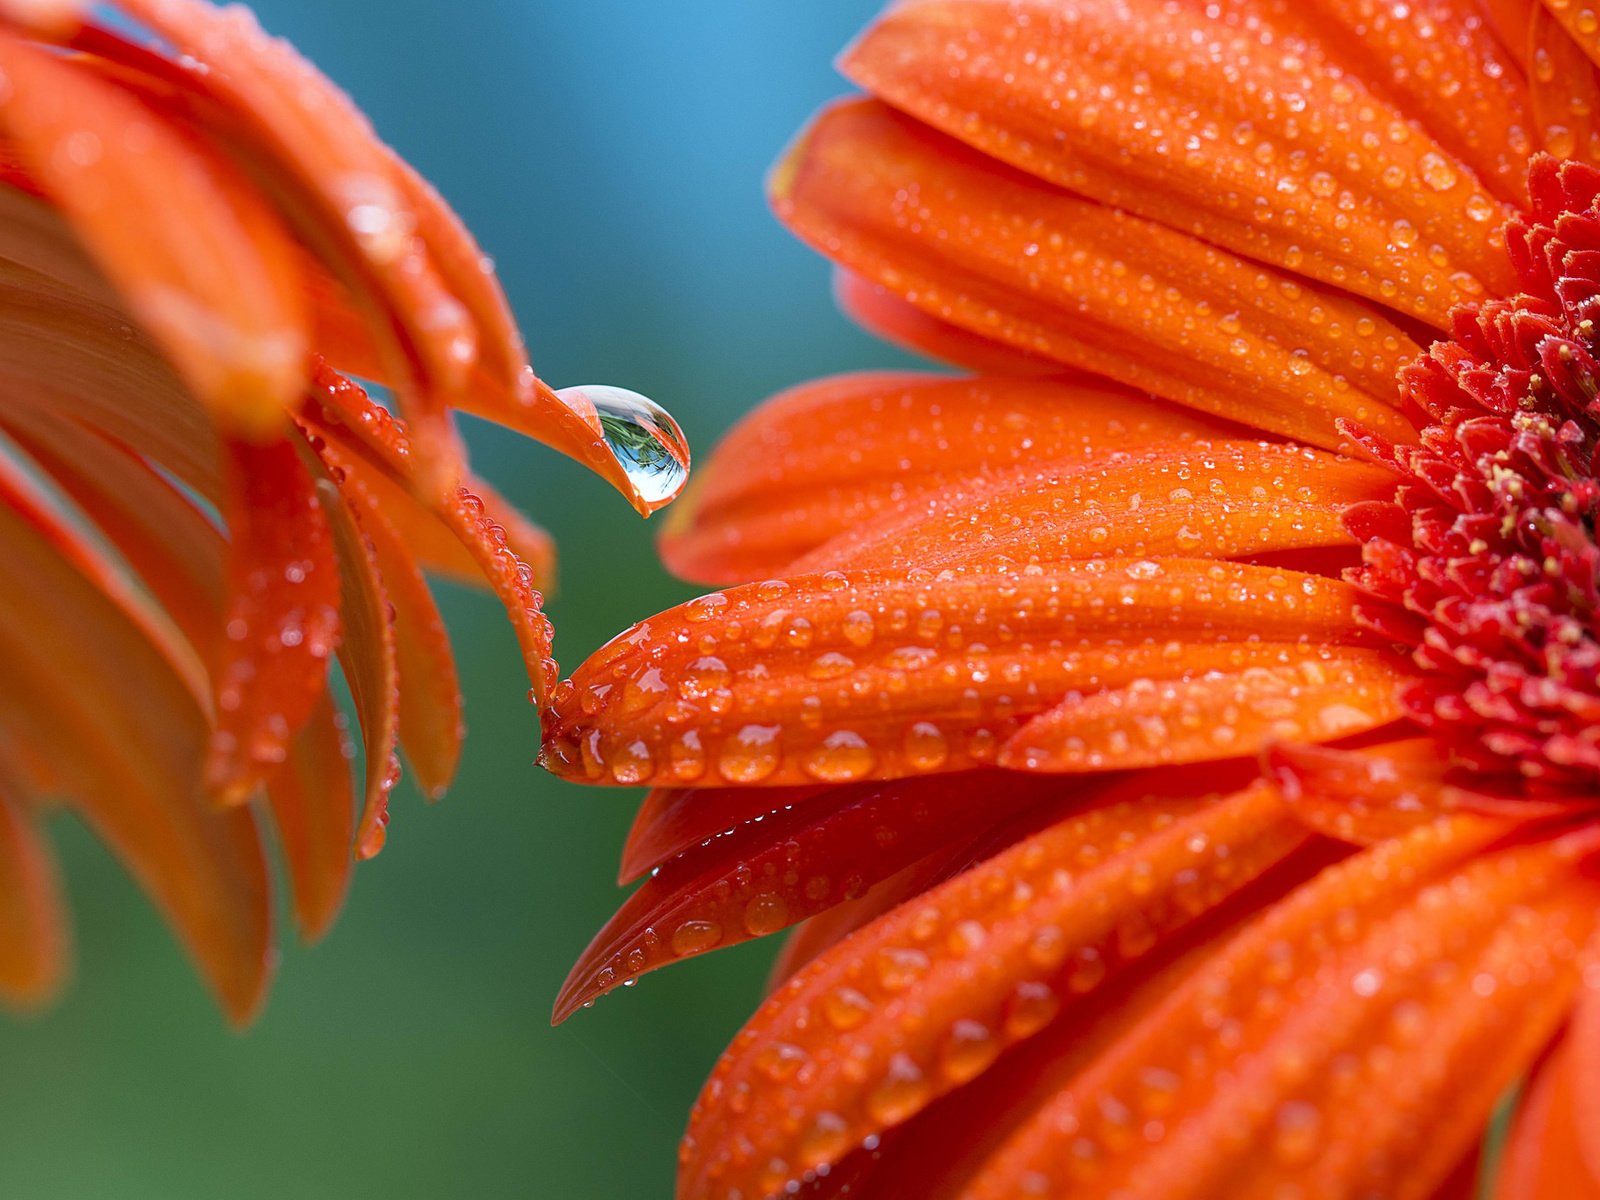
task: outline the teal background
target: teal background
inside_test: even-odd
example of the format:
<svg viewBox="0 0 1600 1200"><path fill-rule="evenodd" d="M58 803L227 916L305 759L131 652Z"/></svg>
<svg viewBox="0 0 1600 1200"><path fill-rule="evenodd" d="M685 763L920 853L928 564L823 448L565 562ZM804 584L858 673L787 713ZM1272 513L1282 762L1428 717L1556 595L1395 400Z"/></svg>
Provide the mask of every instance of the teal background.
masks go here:
<svg viewBox="0 0 1600 1200"><path fill-rule="evenodd" d="M138 1198L667 1197L682 1119L715 1055L755 1004L771 945L746 946L656 975L552 1031L548 1009L567 967L622 897L613 884L617 851L639 793L559 785L533 768L538 732L510 632L487 598L453 591L446 597L467 693L470 738L457 787L431 809L408 786L396 797L388 849L359 870L347 909L327 940L310 950L289 941L266 1013L246 1034L230 1033L173 941L117 865L67 818L57 822L79 942L77 976L63 1002L39 1018L0 1017L0 1198ZM497 260L541 374L557 385L608 381L646 392L672 409L702 456L737 416L771 391L812 375L903 360L850 327L832 308L824 264L785 235L765 210L763 171L813 108L844 89L829 62L876 7L875 0L494 0L490 2L259 0L258 14L352 92L383 134L441 188ZM650 528L602 484L551 452L480 427L469 432L482 471L560 538L563 586L550 605L567 668L630 622L691 594L657 567Z"/></svg>

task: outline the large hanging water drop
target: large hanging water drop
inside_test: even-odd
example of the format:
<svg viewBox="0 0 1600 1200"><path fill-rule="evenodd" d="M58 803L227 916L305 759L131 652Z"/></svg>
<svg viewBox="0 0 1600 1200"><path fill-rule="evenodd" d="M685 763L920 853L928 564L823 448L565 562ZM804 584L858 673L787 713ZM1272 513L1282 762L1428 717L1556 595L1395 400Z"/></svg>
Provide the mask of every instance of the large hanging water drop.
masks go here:
<svg viewBox="0 0 1600 1200"><path fill-rule="evenodd" d="M688 445L676 421L661 406L639 393L609 385L581 385L558 390L556 395L575 408L592 405L598 417L607 446L623 470L639 498L651 511L664 505L677 495L688 478L690 458Z"/></svg>

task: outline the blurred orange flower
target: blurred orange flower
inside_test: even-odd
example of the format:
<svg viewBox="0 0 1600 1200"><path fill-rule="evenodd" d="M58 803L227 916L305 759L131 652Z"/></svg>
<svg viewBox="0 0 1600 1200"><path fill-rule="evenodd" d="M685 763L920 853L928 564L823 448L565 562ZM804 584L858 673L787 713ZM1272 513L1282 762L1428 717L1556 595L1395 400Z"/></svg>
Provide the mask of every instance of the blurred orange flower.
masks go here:
<svg viewBox="0 0 1600 1200"><path fill-rule="evenodd" d="M646 512L670 498L687 466L675 426L644 400L611 388L554 393L534 377L489 263L441 199L375 135L347 98L241 8L220 10L198 0L128 0L108 25L73 3L0 1L0 367L8 397L0 409L0 999L27 1004L51 995L65 972L63 913L38 816L49 803L69 804L122 858L170 919L234 1021L257 1010L271 971L271 910L262 826L275 825L304 937L324 932L345 895L352 857L379 851L402 747L423 790L438 796L452 779L461 746L461 706L451 648L422 571L489 585L506 605L539 699L557 678L538 586L552 565L550 540L469 474L450 416L467 410L543 440L596 469ZM354 700L367 760L359 821L353 806L351 748L328 684L335 653ZM406 421L391 416L335 368L391 387Z"/></svg>
<svg viewBox="0 0 1600 1200"><path fill-rule="evenodd" d="M823 112L773 173L773 202L791 229L839 263L843 305L873 330L980 374L856 376L813 383L771 401L731 434L666 533L666 560L689 579L731 586L644 621L595 654L557 693L544 755L571 779L653 786L624 851L623 880L650 876L587 950L557 1004L557 1018L661 964L799 924L778 961L776 990L724 1055L694 1109L681 1153L680 1197L1398 1197L1473 1196L1494 1105L1528 1076L1493 1187L1507 1198L1600 1195L1600 906L1600 462L1600 189L1595 12L1565 0L1422 0L1411 4L1269 0L906 0L845 53L844 71L871 94Z"/></svg>

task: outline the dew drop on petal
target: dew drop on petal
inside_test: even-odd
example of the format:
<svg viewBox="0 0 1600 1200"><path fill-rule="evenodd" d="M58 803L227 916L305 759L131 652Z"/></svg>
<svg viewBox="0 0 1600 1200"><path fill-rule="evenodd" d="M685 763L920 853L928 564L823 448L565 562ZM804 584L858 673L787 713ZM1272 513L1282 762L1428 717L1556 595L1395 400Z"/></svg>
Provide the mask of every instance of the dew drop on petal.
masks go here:
<svg viewBox="0 0 1600 1200"><path fill-rule="evenodd" d="M680 925L671 936L671 949L679 958L704 952L714 947L722 940L723 932L718 922L703 920L689 920Z"/></svg>
<svg viewBox="0 0 1600 1200"><path fill-rule="evenodd" d="M786 1042L775 1041L767 1044L756 1057L755 1066L773 1082L783 1082L793 1078L809 1057L802 1048Z"/></svg>
<svg viewBox="0 0 1600 1200"><path fill-rule="evenodd" d="M775 893L763 892L751 899L745 907L744 920L746 931L753 936L764 936L780 931L789 923L788 906L783 897Z"/></svg>
<svg viewBox="0 0 1600 1200"><path fill-rule="evenodd" d="M842 783L864 778L875 766L875 757L870 746L860 735L852 731L837 731L827 736L806 758L803 765L808 775L824 782Z"/></svg>
<svg viewBox="0 0 1600 1200"><path fill-rule="evenodd" d="M1321 1114L1314 1105L1301 1101L1289 1101L1279 1106L1275 1116L1272 1141L1273 1154L1285 1165L1303 1165L1315 1156L1320 1138Z"/></svg>
<svg viewBox="0 0 1600 1200"><path fill-rule="evenodd" d="M848 1123L837 1112L823 1111L817 1115L811 1127L801 1141L801 1154L807 1162L832 1162L842 1157L852 1146L852 1132Z"/></svg>
<svg viewBox="0 0 1600 1200"><path fill-rule="evenodd" d="M1031 1036L1047 1025L1055 1017L1060 1005L1059 999L1049 985L1036 981L1027 981L1018 985L1012 996L1006 1013L1005 1032L1011 1039L1019 1039Z"/></svg>
<svg viewBox="0 0 1600 1200"><path fill-rule="evenodd" d="M825 1017L836 1030L843 1032L856 1028L865 1021L872 1011L872 1001L863 993L851 987L840 987L831 991L823 998L822 1006Z"/></svg>
<svg viewBox="0 0 1600 1200"><path fill-rule="evenodd" d="M947 760L949 752L947 739L938 725L923 720L913 724L905 733L903 743L906 764L916 770L932 771L941 768Z"/></svg>
<svg viewBox="0 0 1600 1200"><path fill-rule="evenodd" d="M988 1027L971 1019L960 1019L955 1022L941 1052L940 1067L948 1080L959 1085L984 1072L999 1054L1000 1044Z"/></svg>
<svg viewBox="0 0 1600 1200"><path fill-rule="evenodd" d="M738 784L756 783L772 774L780 764L777 743L779 727L768 725L747 725L740 728L724 743L718 759L718 770L728 782Z"/></svg>
<svg viewBox="0 0 1600 1200"><path fill-rule="evenodd" d="M931 1086L920 1068L910 1056L902 1052L894 1055L882 1080L867 1096L868 1110L873 1119L885 1125L897 1124L912 1115L924 1106L931 1092Z"/></svg>
<svg viewBox="0 0 1600 1200"><path fill-rule="evenodd" d="M588 403L596 411L607 446L642 502L652 510L669 502L680 492L688 477L690 458L687 442L675 420L659 405L639 393L610 385L596 384L559 389L555 394L581 411Z"/></svg>

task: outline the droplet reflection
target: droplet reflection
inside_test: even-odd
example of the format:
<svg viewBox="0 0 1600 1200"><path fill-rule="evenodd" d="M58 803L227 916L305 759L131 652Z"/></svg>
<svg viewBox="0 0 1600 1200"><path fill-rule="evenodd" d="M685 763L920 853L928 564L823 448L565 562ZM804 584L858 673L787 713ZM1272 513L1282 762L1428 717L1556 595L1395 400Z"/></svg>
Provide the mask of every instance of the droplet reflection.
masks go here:
<svg viewBox="0 0 1600 1200"><path fill-rule="evenodd" d="M619 463L641 502L653 511L674 499L688 478L690 455L686 440L674 419L660 405L638 393L611 385L578 385L558 390L556 394L566 402L580 408L585 400L592 404L598 416L608 448Z"/></svg>

